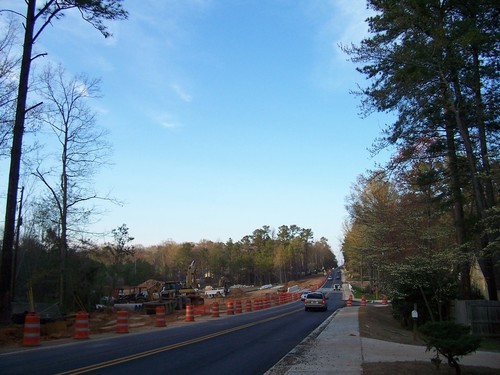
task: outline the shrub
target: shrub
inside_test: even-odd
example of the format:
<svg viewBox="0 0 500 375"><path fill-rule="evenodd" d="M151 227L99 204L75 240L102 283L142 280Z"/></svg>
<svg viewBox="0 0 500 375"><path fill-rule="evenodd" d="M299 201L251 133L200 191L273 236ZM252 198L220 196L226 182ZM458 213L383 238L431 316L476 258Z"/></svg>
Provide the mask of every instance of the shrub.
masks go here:
<svg viewBox="0 0 500 375"><path fill-rule="evenodd" d="M440 322L429 322L420 327L419 330L423 335L427 346L427 351L434 350L437 355L430 360L438 367L441 362L439 355L443 355L447 360L450 367L455 368L456 374L460 374L459 357L475 352L479 346L481 341L479 337L471 335L467 326L448 321L442 321Z"/></svg>

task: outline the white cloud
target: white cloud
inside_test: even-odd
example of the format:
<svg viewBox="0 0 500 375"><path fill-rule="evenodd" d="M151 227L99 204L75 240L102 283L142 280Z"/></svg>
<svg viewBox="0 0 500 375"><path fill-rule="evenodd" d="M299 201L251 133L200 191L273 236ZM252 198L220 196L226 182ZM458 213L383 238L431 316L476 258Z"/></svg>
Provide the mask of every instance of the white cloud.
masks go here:
<svg viewBox="0 0 500 375"><path fill-rule="evenodd" d="M152 116L153 118L154 123L158 124L163 127L167 129L174 130L182 127L182 125L178 122L174 120L170 114L166 113L159 113Z"/></svg>
<svg viewBox="0 0 500 375"><path fill-rule="evenodd" d="M178 84L173 84L169 87L176 93L180 99L188 103L192 101L192 96L184 91Z"/></svg>
<svg viewBox="0 0 500 375"><path fill-rule="evenodd" d="M312 20L316 30L315 46L316 54L316 59L312 74L315 84L324 90L336 92L357 78L354 65L348 61L348 56L341 50L340 45L358 44L364 38L368 36L368 26L365 21L372 13L367 9L365 0L331 0L327 2L319 2L307 3L306 15Z"/></svg>

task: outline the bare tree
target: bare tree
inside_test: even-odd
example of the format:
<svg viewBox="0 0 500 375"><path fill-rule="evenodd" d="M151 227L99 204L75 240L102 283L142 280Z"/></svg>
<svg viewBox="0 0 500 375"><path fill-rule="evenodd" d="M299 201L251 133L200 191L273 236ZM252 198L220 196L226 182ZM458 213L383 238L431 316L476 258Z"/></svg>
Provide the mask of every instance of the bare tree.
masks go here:
<svg viewBox="0 0 500 375"><path fill-rule="evenodd" d="M15 78L16 70L19 64L19 60L15 55L13 49L14 45L17 41L17 31L16 24L13 18L9 17L4 24L0 23L0 156L8 155L8 144L11 138L12 128L14 121L15 105L17 82Z"/></svg>
<svg viewBox="0 0 500 375"><path fill-rule="evenodd" d="M103 21L105 20L126 19L128 15L122 6L122 0L48 0L40 1L41 5L37 10L37 0L24 0L27 6L23 24L25 29L18 90L10 160L9 178L5 212L5 221L0 272L0 320L9 322L11 313L13 248L14 242L18 189L22 150L22 146L25 124L25 117L30 108L27 108L28 85L32 61L38 56L32 56L33 45L38 40L46 26L64 15L67 10L77 9L85 21L89 23L106 37L111 35ZM11 11L21 16L21 14Z"/></svg>
<svg viewBox="0 0 500 375"><path fill-rule="evenodd" d="M56 227L60 237L60 274L59 297L62 304L65 296L64 289L65 267L69 241L72 233L78 232L95 211L91 201L108 198L98 194L94 189L93 178L98 169L108 162L110 146L106 140L106 131L96 125L95 114L85 102L99 95L99 80L84 77L68 78L62 66L55 68L49 66L41 76L41 85L37 91L44 103L40 118L45 129L49 129L54 138L48 140L50 153L41 159L34 173L41 180L48 190L49 194L48 200L55 209Z"/></svg>

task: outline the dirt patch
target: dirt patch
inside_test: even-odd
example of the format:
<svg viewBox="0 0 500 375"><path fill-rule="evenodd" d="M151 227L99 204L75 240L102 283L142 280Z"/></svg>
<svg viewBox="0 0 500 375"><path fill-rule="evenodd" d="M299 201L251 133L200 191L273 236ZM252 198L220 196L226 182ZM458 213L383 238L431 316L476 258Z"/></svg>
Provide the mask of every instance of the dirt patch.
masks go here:
<svg viewBox="0 0 500 375"><path fill-rule="evenodd" d="M424 345L423 341L419 336L415 339L411 327L405 327L392 317L392 309L389 305L385 306L367 304L368 306L359 309L359 327L361 337L364 337L410 345ZM455 370L450 368L446 363L442 363L438 372L436 368L430 361L432 354L429 352L429 362L395 362L373 363L365 363L362 365L363 375L376 375L399 374L417 375L428 374L454 374ZM462 375L493 375L499 373L498 369L493 369L484 367L468 366L460 365Z"/></svg>
<svg viewBox="0 0 500 375"><path fill-rule="evenodd" d="M368 304L365 309L363 306L359 310L359 323L360 335L364 337L411 345L424 345L424 343L419 336L415 337L411 327L405 327L396 320L392 315L392 309L390 305Z"/></svg>

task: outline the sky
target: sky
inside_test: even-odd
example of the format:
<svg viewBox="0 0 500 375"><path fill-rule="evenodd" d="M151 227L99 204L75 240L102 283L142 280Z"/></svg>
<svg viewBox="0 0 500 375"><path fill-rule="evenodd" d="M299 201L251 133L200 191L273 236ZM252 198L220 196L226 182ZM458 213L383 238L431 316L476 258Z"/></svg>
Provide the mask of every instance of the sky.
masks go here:
<svg viewBox="0 0 500 375"><path fill-rule="evenodd" d="M129 13L129 20L106 23L114 36L106 39L75 12L68 13L45 30L35 48L36 53L47 52L43 60L62 64L68 72L101 79L102 98L92 104L100 125L109 131L108 140L112 145L111 165L100 172L95 180L96 188L122 201L123 205L106 205L107 212L93 228L98 231L110 231L125 223L136 245L151 246L165 242L236 241L266 225L276 230L283 225L294 225L312 230L315 240L325 237L338 257L346 217L346 199L358 176L386 159L387 155L372 156L368 151L388 120L382 115L360 116L360 99L349 92L368 84L340 49L339 44L357 43L368 34L366 20L369 14L364 0L124 0L124 6ZM1 0L1 8L16 8L24 14L23 1ZM5 182L1 196L5 195L7 183L6 173L3 169L0 176Z"/></svg>

